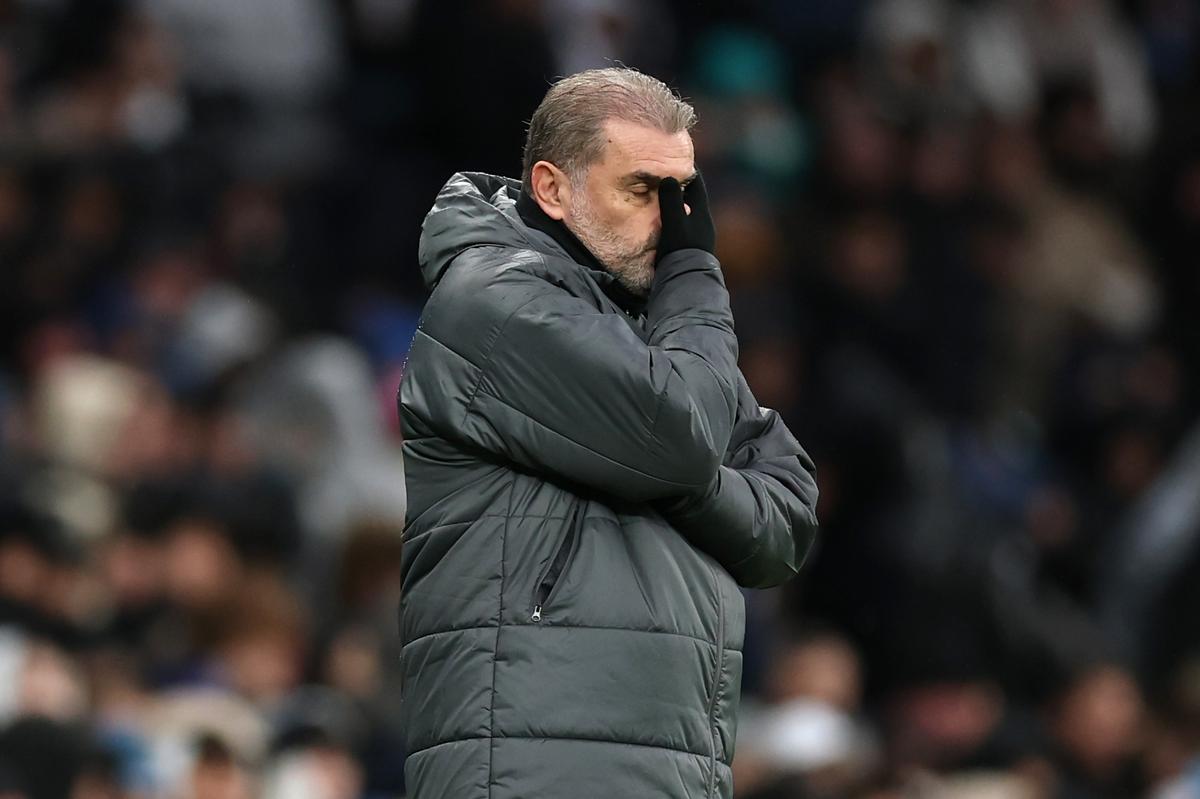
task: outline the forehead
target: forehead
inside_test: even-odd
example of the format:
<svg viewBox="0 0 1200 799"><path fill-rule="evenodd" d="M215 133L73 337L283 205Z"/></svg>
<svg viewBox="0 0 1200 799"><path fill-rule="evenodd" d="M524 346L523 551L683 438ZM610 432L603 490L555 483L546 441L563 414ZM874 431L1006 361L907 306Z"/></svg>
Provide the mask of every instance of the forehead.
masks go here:
<svg viewBox="0 0 1200 799"><path fill-rule="evenodd" d="M691 137L686 131L667 133L655 128L620 120L610 119L605 122L603 130L606 141L601 164L605 171L619 176L635 172L643 172L660 177L674 177L682 182L691 176L694 170L694 152Z"/></svg>

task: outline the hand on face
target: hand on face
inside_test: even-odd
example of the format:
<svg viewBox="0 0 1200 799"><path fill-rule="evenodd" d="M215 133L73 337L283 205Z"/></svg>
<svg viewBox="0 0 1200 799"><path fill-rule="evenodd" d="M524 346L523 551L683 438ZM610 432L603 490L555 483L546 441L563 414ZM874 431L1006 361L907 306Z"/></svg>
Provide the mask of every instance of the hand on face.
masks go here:
<svg viewBox="0 0 1200 799"><path fill-rule="evenodd" d="M672 177L664 178L659 185L658 198L660 207L661 229L655 260L660 261L669 253L684 249L700 249L710 253L715 252L715 230L709 209L707 194L702 175L698 171L695 178L684 188Z"/></svg>

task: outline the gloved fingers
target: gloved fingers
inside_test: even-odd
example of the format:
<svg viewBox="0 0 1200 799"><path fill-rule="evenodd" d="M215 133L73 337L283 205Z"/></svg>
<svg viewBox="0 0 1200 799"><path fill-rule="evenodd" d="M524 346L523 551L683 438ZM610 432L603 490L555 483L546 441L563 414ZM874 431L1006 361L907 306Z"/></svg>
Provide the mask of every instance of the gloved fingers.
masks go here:
<svg viewBox="0 0 1200 799"><path fill-rule="evenodd" d="M670 216L674 218L683 216L683 192L678 181L671 177L666 177L659 182L658 195L661 214L665 217Z"/></svg>
<svg viewBox="0 0 1200 799"><path fill-rule="evenodd" d="M693 213L699 211L706 214L708 207L708 196L702 173L697 171L696 175L684 190L683 199L692 209Z"/></svg>

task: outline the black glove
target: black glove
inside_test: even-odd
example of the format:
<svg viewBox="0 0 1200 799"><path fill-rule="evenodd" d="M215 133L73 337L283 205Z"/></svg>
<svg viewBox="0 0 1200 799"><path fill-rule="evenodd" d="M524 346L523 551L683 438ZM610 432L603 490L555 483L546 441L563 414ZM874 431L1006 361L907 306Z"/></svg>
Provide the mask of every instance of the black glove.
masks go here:
<svg viewBox="0 0 1200 799"><path fill-rule="evenodd" d="M660 262L666 255L679 250L693 248L700 249L712 254L715 250L715 231L708 205L708 199L702 176L698 173L684 190L674 178L665 178L660 182L658 191L661 219L661 232L655 258ZM685 201L690 208L690 215L684 209Z"/></svg>

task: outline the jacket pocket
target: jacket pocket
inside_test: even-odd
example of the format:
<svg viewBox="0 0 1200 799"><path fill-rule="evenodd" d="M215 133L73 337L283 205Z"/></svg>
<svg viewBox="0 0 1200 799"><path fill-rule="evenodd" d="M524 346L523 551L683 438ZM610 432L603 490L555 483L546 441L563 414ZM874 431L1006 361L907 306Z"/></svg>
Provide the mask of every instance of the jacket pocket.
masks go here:
<svg viewBox="0 0 1200 799"><path fill-rule="evenodd" d="M582 510L587 501L579 500L575 505L573 512L566 525L565 532L547 568L539 578L535 586L530 620L534 622L542 622L545 610L553 596L560 579L577 547L579 536L579 529L584 515Z"/></svg>

